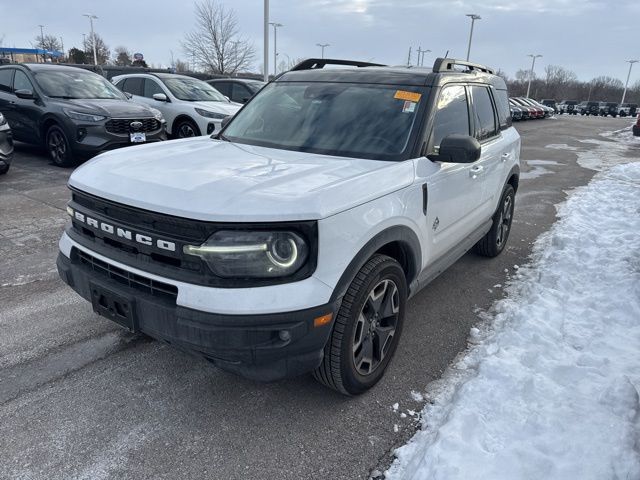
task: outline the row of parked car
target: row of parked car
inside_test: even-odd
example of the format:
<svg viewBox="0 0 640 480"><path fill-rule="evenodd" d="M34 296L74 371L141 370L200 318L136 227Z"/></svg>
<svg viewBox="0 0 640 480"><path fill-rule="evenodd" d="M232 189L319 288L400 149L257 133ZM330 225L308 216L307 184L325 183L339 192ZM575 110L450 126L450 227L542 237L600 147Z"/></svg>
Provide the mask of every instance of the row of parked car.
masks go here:
<svg viewBox="0 0 640 480"><path fill-rule="evenodd" d="M53 162L60 166L70 166L99 152L134 144L210 134L219 130L225 118L235 114L247 100L262 87L263 82L239 78L217 79L207 82L183 75L155 73L130 74L113 77L113 84L100 75L80 68L51 64L11 64L0 66L0 170L0 174L8 171L13 139L28 143L44 145Z"/></svg>
<svg viewBox="0 0 640 480"><path fill-rule="evenodd" d="M606 116L619 117L636 116L638 104L633 103L623 103L596 101L584 101L580 102L573 100L564 100L558 103L552 99L543 99L541 103L554 109L557 114Z"/></svg>
<svg viewBox="0 0 640 480"><path fill-rule="evenodd" d="M515 121L543 118L547 118L555 114L555 110L554 109L530 98L524 97L510 97L509 102L512 119Z"/></svg>

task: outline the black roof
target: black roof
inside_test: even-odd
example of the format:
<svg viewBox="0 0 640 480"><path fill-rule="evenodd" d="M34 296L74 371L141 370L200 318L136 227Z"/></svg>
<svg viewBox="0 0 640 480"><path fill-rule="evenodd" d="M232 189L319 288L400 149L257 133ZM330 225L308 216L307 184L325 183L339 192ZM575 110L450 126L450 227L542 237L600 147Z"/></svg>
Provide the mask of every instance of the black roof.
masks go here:
<svg viewBox="0 0 640 480"><path fill-rule="evenodd" d="M40 71L47 71L45 70L54 71L52 70L65 71L71 69L75 71L88 71L81 68L73 67L65 65L48 63L19 63L17 64L12 64L6 65L12 67L19 67L21 66L31 71L37 72Z"/></svg>
<svg viewBox="0 0 640 480"><path fill-rule="evenodd" d="M310 59L301 63L302 68L295 68L280 75L275 81L299 82L329 82L360 83L415 86L439 86L454 81L460 80L490 84L499 89L507 89L504 80L500 77L493 74L487 67L458 60L438 58L434 65L435 70L430 68L407 66L381 66L359 62L353 62L342 60L320 59ZM355 66L337 69L326 69L322 67L332 64ZM453 65L470 66L464 70L457 70L452 68ZM448 64L452 69L447 69L441 65ZM309 66L315 63L321 64L319 67Z"/></svg>
<svg viewBox="0 0 640 480"><path fill-rule="evenodd" d="M221 78L217 78L206 80L207 83L215 83L233 81L241 83L253 83L264 84L265 82L261 80L235 77L219 77Z"/></svg>

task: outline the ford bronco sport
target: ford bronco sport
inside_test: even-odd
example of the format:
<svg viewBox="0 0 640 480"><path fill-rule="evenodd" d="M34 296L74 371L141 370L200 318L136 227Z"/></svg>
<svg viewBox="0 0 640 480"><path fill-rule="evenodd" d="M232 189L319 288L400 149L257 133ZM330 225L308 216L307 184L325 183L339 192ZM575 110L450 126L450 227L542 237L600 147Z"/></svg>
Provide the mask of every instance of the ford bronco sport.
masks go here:
<svg viewBox="0 0 640 480"><path fill-rule="evenodd" d="M67 209L72 219L61 239L57 263L60 277L91 304L96 312L134 331L139 331L203 357L219 367L253 379L274 380L311 371L320 382L345 394L358 394L373 386L382 376L399 343L409 299L472 247L481 255L492 257L504 250L510 231L519 176L520 137L512 126L505 82L486 66L440 57L431 69L387 66L341 60L308 59L268 84L231 119L215 137L192 138L105 153L74 171L69 181L72 197ZM322 68L333 63L349 68Z"/></svg>

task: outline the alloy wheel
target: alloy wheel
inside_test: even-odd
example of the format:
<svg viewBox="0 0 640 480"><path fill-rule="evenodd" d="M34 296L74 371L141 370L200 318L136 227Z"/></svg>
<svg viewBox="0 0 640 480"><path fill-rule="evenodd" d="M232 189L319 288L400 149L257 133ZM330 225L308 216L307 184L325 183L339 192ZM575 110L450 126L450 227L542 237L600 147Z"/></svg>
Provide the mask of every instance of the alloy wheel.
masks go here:
<svg viewBox="0 0 640 480"><path fill-rule="evenodd" d="M498 247L501 247L506 240L510 227L512 219L512 197L509 195L507 195L504 200L499 219L496 243Z"/></svg>

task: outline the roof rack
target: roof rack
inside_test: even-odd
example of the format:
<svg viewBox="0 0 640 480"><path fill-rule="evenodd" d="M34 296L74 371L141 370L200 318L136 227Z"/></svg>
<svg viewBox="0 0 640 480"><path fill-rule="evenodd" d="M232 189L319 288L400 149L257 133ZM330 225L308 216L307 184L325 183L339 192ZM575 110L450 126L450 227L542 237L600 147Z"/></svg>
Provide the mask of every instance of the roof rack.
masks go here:
<svg viewBox="0 0 640 480"><path fill-rule="evenodd" d="M479 71L490 74L494 74L495 73L493 69L483 65L461 60L450 58L444 58L440 57L435 60L432 71L435 73L450 71L454 71L454 66L459 65L468 67L467 71Z"/></svg>
<svg viewBox="0 0 640 480"><path fill-rule="evenodd" d="M321 69L328 65L343 65L359 67L380 66L386 66L381 64L349 60L309 58L299 63L289 70L294 71L316 69Z"/></svg>

